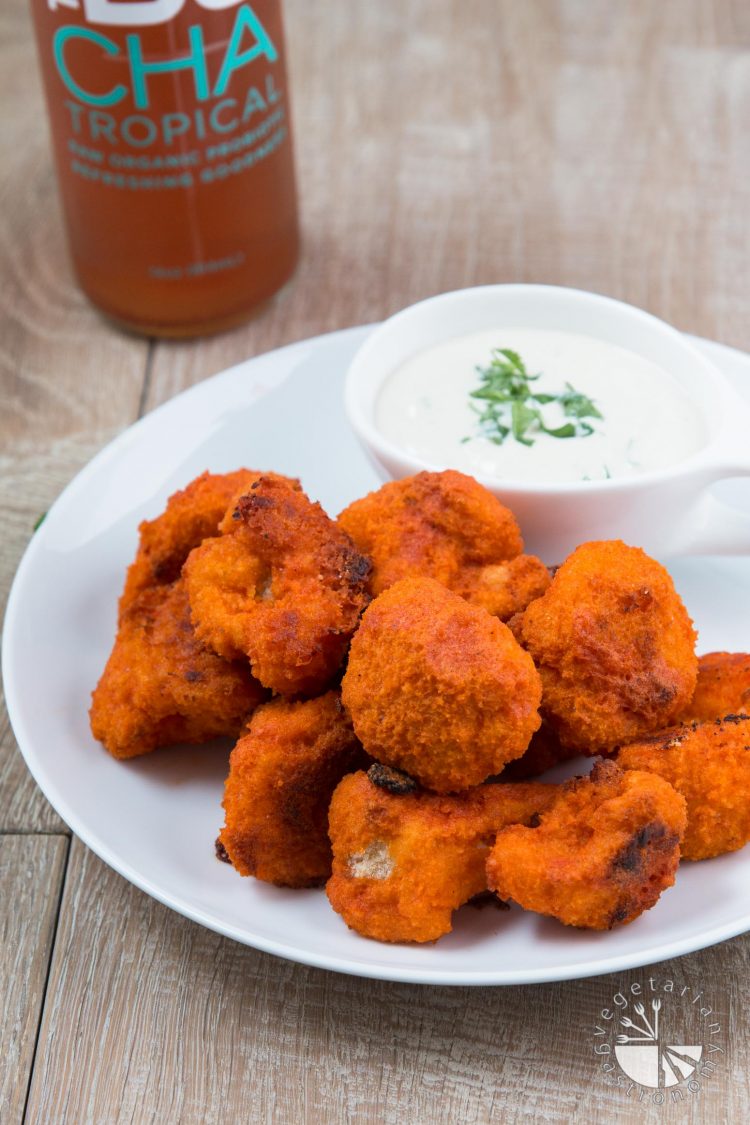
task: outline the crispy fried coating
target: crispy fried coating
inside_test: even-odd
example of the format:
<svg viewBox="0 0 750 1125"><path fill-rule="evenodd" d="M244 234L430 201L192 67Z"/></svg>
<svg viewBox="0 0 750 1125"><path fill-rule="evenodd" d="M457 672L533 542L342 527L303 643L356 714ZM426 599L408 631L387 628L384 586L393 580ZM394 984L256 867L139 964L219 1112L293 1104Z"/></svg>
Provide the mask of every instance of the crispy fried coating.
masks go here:
<svg viewBox="0 0 750 1125"><path fill-rule="evenodd" d="M742 848L750 839L750 715L730 715L722 719L676 727L620 749L615 760L623 769L653 772L668 782L686 799L688 822L682 848L683 858L690 860L706 859Z"/></svg>
<svg viewBox="0 0 750 1125"><path fill-rule="evenodd" d="M202 543L204 539L217 535L220 523L228 508L237 497L248 490L261 473L245 469L223 474L203 473L182 490L169 497L165 511L154 520L141 522L139 529L139 545L136 557L128 572L120 605L121 613L143 589L173 583L179 576L183 565L191 550ZM271 474L278 479L287 480L291 487L298 487L298 482Z"/></svg>
<svg viewBox="0 0 750 1125"><path fill-rule="evenodd" d="M369 560L358 552L347 535L327 516L321 507L284 481L265 476L258 479L222 521L220 537L206 541L189 555L184 571L197 636L226 659L249 657L254 675L272 691L285 695L313 695L324 689L337 673L360 615L368 600Z"/></svg>
<svg viewBox="0 0 750 1125"><path fill-rule="evenodd" d="M201 743L219 736L236 736L248 716L267 694L252 676L246 664L229 664L205 648L196 638L190 619L190 612L184 583L180 579L171 584L144 589L123 611L113 650L93 695L90 716L92 733L116 759L132 758L160 747L180 742Z"/></svg>
<svg viewBox="0 0 750 1125"><path fill-rule="evenodd" d="M543 595L551 583L550 571L537 556L522 554L513 559L480 568L473 581L458 582L454 590L476 605L480 605L505 623L517 613L523 611L530 603Z"/></svg>
<svg viewBox="0 0 750 1125"><path fill-rule="evenodd" d="M623 771L611 762L597 763L590 776L567 782L550 810L542 814L537 827L510 827L499 832L487 862L488 885L504 900L513 900L524 908L556 918L567 925L602 930L631 921L655 904L663 890L674 883L686 821L685 801L671 785L651 773Z"/></svg>
<svg viewBox="0 0 750 1125"><path fill-rule="evenodd" d="M697 683L692 700L676 719L678 723L687 723L696 720L700 722L721 718L729 714L742 714L750 712L750 654L719 652L712 652L699 657Z"/></svg>
<svg viewBox="0 0 750 1125"><path fill-rule="evenodd" d="M692 697L696 681L695 630L666 570L642 551L618 541L589 542L577 548L558 570L548 591L511 622L514 634L532 656L543 682L542 714L557 733L563 745L592 754L668 726Z"/></svg>
<svg viewBox="0 0 750 1125"><path fill-rule="evenodd" d="M502 781L511 781L524 780L540 776L559 764L579 757L579 751L575 748L562 746L557 735L547 722L543 721L540 728L535 732L527 749L521 757L507 764L501 775Z"/></svg>
<svg viewBox="0 0 750 1125"><path fill-rule="evenodd" d="M328 809L332 793L346 773L362 767L367 760L335 691L312 700L297 703L276 699L259 708L232 752L223 805L227 819L218 839L238 872L281 886L302 887L317 885L327 880L331 870L331 848L328 836Z"/></svg>
<svg viewBox="0 0 750 1125"><path fill-rule="evenodd" d="M539 723L540 680L530 657L519 646L506 626L481 608L473 606L432 579L402 579L374 600L366 611L351 646L347 670L342 683L342 699L352 718L355 731L367 751L379 762L402 769L428 787L439 792L455 792L478 784L523 753Z"/></svg>
<svg viewBox="0 0 750 1125"><path fill-rule="evenodd" d="M441 796L423 791L397 795L375 785L362 771L344 778L334 793L329 814L329 828L333 849L333 872L326 889L333 909L342 916L348 926L364 936L387 942L430 942L451 931L452 912L475 895L487 890L485 860L497 830L509 824L530 822L554 801L557 787L534 783L508 785L493 783L451 796Z"/></svg>
<svg viewBox="0 0 750 1125"><path fill-rule="evenodd" d="M399 580L408 577L430 577L503 620L526 607L530 601L542 595L550 583L549 571L537 557L521 555L523 544L517 522L509 509L470 476L449 469L443 472L426 472L388 483L347 507L337 519L361 550L373 559L372 591L377 596Z"/></svg>

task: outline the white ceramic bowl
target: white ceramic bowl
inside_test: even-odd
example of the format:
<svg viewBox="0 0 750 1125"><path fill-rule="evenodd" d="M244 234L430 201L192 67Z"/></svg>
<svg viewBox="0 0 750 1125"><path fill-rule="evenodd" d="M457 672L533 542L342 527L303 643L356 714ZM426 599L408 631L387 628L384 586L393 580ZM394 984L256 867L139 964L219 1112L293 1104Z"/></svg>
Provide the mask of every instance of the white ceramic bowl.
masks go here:
<svg viewBox="0 0 750 1125"><path fill-rule="evenodd" d="M380 432L374 422L375 403L384 379L414 353L464 334L508 326L586 334L637 353L670 373L697 405L706 423L707 443L693 455L674 466L633 477L598 481L550 483L506 481L483 477L477 478L516 513L528 548L550 562L560 562L580 541L618 537L660 556L693 553L750 553L750 516L715 499L708 487L719 479L750 475L750 412L720 371L675 329L646 312L613 299L578 290L538 285L494 285L445 293L402 310L375 329L356 354L347 374L344 403L351 426L384 479L404 477L424 469L442 470L451 464L429 464L403 451Z"/></svg>

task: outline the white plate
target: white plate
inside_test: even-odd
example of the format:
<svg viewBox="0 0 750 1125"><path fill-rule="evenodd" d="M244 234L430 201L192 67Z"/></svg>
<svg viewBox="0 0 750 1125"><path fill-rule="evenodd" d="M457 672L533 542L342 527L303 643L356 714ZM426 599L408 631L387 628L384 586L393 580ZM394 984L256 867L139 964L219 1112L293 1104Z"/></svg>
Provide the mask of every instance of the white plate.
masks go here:
<svg viewBox="0 0 750 1125"><path fill-rule="evenodd" d="M227 759L227 746L164 750L126 764L115 761L90 737L87 715L90 693L104 665L114 636L116 603L126 567L136 548L138 521L160 513L168 496L203 470L226 471L242 465L300 476L308 492L332 513L379 483L345 422L341 392L346 366L369 329L357 328L294 345L241 364L175 398L118 437L85 468L59 498L22 559L8 603L3 649L3 670L9 714L24 757L40 788L73 831L110 866L150 895L206 927L263 950L307 964L375 978L438 984L519 984L587 976L647 964L704 947L750 929L750 850L681 868L676 886L636 923L605 934L579 932L529 913L465 907L456 915L454 932L434 945L417 947L380 945L351 933L329 906L322 890L288 891L243 878L214 858L214 841L223 819L220 804ZM686 559L670 567L700 631L700 650L746 650L750 640L750 566L745 559ZM750 400L750 358L714 344L700 344Z"/></svg>

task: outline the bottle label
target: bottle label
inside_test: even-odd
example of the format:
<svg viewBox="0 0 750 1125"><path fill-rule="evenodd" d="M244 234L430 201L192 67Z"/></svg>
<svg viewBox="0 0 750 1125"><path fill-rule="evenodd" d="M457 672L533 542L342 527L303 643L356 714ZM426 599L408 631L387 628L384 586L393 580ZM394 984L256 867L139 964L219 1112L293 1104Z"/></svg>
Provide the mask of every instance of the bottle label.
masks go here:
<svg viewBox="0 0 750 1125"><path fill-rule="evenodd" d="M70 171L83 179L130 192L177 189L221 181L249 170L279 148L288 137L284 92L285 86L278 46L251 4L243 0L42 0L50 12L62 17L51 32L54 69L62 87ZM150 33L182 15L175 25L174 49L154 51ZM207 30L222 12L220 41ZM193 8L193 20L185 20L184 9Z"/></svg>

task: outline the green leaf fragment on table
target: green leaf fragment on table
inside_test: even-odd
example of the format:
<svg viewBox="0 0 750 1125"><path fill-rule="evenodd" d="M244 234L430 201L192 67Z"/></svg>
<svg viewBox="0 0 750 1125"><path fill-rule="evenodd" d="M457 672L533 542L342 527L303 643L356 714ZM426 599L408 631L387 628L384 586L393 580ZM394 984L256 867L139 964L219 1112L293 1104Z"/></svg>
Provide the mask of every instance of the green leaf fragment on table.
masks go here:
<svg viewBox="0 0 750 1125"><path fill-rule="evenodd" d="M40 514L37 518L33 525L32 532L35 533L43 523L47 515L46 511Z"/></svg>

